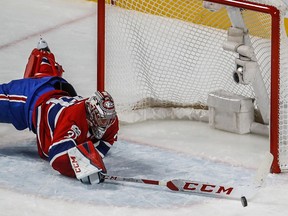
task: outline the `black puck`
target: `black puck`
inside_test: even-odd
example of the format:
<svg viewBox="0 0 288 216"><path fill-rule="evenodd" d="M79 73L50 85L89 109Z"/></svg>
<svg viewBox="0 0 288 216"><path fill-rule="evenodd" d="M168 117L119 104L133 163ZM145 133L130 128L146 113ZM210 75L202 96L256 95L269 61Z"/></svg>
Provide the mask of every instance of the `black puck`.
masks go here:
<svg viewBox="0 0 288 216"><path fill-rule="evenodd" d="M242 196L241 198L241 202L243 207L246 207L248 204L247 200L245 196Z"/></svg>

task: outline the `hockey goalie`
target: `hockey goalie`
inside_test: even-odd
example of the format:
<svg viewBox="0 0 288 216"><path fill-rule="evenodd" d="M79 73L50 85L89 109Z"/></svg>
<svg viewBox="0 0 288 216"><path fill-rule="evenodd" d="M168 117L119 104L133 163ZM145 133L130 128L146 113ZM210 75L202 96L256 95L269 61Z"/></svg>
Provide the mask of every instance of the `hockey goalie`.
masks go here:
<svg viewBox="0 0 288 216"><path fill-rule="evenodd" d="M78 95L72 85L62 78L63 70L62 66L55 61L55 56L50 50L46 41L41 38L36 48L32 51L27 64L23 79L12 80L11 82L0 85L0 123L10 123L18 130L28 129L36 134L38 153L41 158L48 159L53 169L66 176L78 178L81 182L91 184L103 182L106 169L103 162L103 158L117 139L118 125L118 120L115 109L113 99L108 92L97 92L89 98L84 98Z"/></svg>

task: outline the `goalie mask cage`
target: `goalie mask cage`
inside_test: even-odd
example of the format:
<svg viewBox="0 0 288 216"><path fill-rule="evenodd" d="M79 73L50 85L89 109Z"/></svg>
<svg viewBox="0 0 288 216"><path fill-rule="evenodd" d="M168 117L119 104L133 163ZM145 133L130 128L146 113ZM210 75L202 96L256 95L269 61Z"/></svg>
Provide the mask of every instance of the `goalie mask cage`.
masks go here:
<svg viewBox="0 0 288 216"><path fill-rule="evenodd" d="M253 48L257 63L260 69L260 76L256 77L263 85L267 94L268 104L264 107L267 111L268 116L265 124L269 129L270 149L274 157L271 171L275 173L288 171L288 97L287 38L284 26L284 15L286 8L282 0L249 0L208 0L204 2L200 0L98 0L98 53L97 90L107 90L113 96L120 121L129 122L157 118L187 118L195 120L207 120L207 100L209 92L220 89L250 98L255 98L255 110L259 110L259 99L266 94L256 96L252 85L237 84L233 79L232 73L235 69L235 58L240 55L223 49L223 45L227 39L228 29L235 24L228 11L238 11L245 27L250 43ZM213 10L203 7L204 3L215 6Z"/></svg>

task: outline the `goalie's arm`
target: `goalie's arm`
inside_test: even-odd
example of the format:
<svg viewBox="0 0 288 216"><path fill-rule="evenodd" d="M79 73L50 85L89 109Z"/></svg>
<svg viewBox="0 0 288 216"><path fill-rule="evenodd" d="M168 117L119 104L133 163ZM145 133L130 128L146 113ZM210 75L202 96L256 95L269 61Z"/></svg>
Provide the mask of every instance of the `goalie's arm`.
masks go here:
<svg viewBox="0 0 288 216"><path fill-rule="evenodd" d="M68 150L75 147L77 145L75 141L74 140L70 138L66 138L53 143L50 147L49 150L49 160L50 164L54 170L58 171L61 174L70 177L76 177L75 173L71 166L68 154Z"/></svg>
<svg viewBox="0 0 288 216"><path fill-rule="evenodd" d="M92 184L96 182L99 184L100 180L97 175L101 172L102 174L106 173L106 169L102 159L100 155L96 149L91 141L88 141L81 144L77 145L73 139L69 138L55 143L50 147L49 152L49 156L50 164L53 168L53 169L57 171L63 175L70 177L75 177L84 183L88 183Z"/></svg>

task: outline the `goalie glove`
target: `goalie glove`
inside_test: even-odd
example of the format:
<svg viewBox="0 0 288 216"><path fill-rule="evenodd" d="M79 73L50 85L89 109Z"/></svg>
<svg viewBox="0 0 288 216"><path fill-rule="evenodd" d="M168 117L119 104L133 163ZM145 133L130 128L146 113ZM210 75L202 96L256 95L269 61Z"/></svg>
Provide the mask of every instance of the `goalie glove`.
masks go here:
<svg viewBox="0 0 288 216"><path fill-rule="evenodd" d="M91 184L100 183L104 181L104 176L106 172L106 169L101 156L99 154L91 141L88 141L84 143L72 148L68 150L68 154L71 165L75 173L77 179L81 181L82 183L87 184Z"/></svg>

